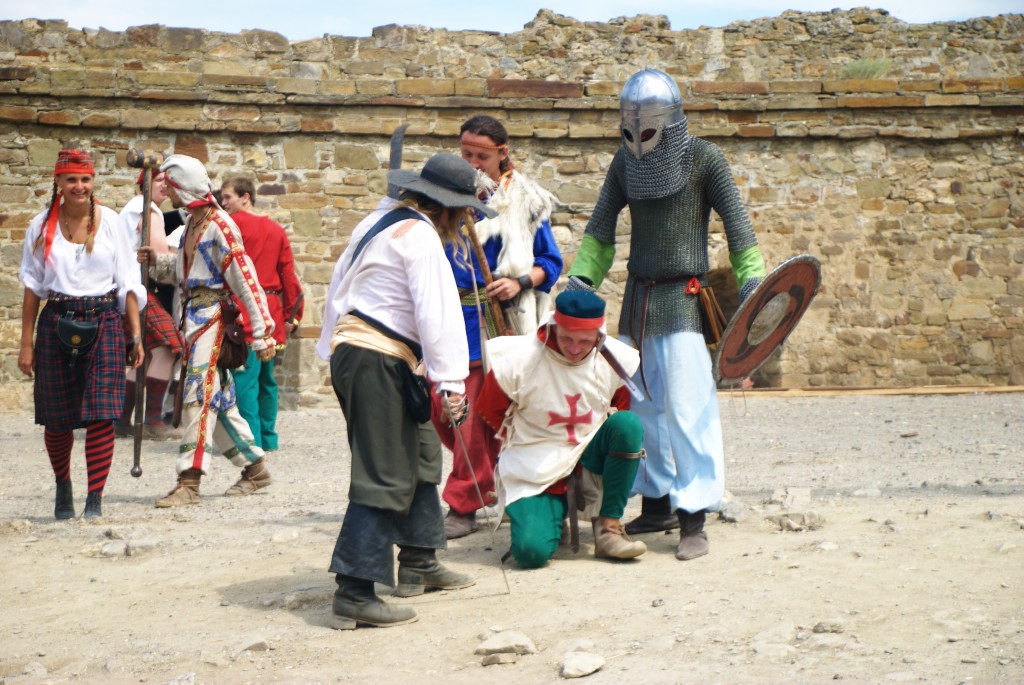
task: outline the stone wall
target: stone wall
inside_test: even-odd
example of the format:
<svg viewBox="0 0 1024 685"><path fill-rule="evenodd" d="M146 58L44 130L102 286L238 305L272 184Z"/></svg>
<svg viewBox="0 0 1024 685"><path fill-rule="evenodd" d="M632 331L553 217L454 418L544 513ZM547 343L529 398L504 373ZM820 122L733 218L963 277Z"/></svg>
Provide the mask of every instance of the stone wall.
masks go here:
<svg viewBox="0 0 1024 685"><path fill-rule="evenodd" d="M288 347L282 366L286 405L332 401L327 369L312 350L333 265L357 222L385 192L388 136L399 123L409 123L404 163L414 168L436 151L457 151L458 125L473 112L491 113L510 129L513 161L559 197L554 231L570 263L617 143L617 95L625 79L645 65L663 69L678 78L693 134L712 140L726 151L770 268L798 252L820 257L824 279L818 299L782 351L758 374L760 384L784 386L875 386L1024 383L1024 145L1024 16L1012 15L955 23L908 25L875 10L798 13L711 29L672 31L663 17L641 16L587 24L544 10L520 32L512 34L386 26L363 38L331 36L293 43L270 31L221 32L147 25L120 32L74 29L59 21L0 22L0 346L3 409L31 407L31 384L16 370L22 293L17 277L25 227L48 200L53 161L60 145L79 144L95 153L100 201L118 209L132 196L134 175L123 162L131 145L188 154L203 160L217 181L242 172L257 177L258 207L288 228L307 295L307 313L299 342ZM873 56L890 59L889 71L871 80L843 79L845 64ZM626 211L616 263L604 289L617 310L629 242ZM721 270L729 265L720 226L713 226L712 261Z"/></svg>

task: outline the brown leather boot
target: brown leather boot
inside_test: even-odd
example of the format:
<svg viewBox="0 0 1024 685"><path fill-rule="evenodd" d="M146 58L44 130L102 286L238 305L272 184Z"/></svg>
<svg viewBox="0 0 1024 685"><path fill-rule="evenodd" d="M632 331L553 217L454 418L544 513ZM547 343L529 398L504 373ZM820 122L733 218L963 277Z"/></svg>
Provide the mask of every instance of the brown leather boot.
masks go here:
<svg viewBox="0 0 1024 685"><path fill-rule="evenodd" d="M238 481L225 491L225 496L242 496L252 494L258 490L267 487L273 483L271 476L263 458L262 457L244 468Z"/></svg>
<svg viewBox="0 0 1024 685"><path fill-rule="evenodd" d="M480 525L476 522L476 511L466 515L460 515L450 509L444 520L444 524L445 536L447 540L460 538L470 534L480 529Z"/></svg>
<svg viewBox="0 0 1024 685"><path fill-rule="evenodd" d="M619 519L609 517L597 516L592 521L595 543L595 549L594 553L596 558L631 559L642 555L646 550L646 544L640 541L633 542L627 534Z"/></svg>
<svg viewBox="0 0 1024 685"><path fill-rule="evenodd" d="M179 473L177 485L164 497L156 501L155 506L159 508L167 508L198 504L200 500L199 489L202 472L198 469L191 468Z"/></svg>
<svg viewBox="0 0 1024 685"><path fill-rule="evenodd" d="M415 610L411 607L386 603L375 594L373 582L349 576L338 574L336 578L339 586L334 595L332 607L332 619L330 624L334 629L343 630L355 629L359 624L379 627L390 627L414 622L418 618Z"/></svg>
<svg viewBox="0 0 1024 685"><path fill-rule="evenodd" d="M709 546L706 534L703 530L706 516L704 510L694 513L690 513L680 509L677 513L680 524L680 540L676 554L677 559L686 561L708 554Z"/></svg>

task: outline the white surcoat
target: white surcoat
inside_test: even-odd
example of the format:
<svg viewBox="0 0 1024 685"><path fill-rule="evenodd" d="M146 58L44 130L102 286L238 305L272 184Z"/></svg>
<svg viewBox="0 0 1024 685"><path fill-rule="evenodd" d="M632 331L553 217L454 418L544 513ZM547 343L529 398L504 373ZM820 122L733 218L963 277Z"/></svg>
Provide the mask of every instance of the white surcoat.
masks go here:
<svg viewBox="0 0 1024 685"><path fill-rule="evenodd" d="M572 363L533 335L499 337L487 342L487 353L495 379L512 402L499 435L503 442L495 473L496 487L500 509L517 500L539 494L571 473L593 435L612 411L611 399L623 382L596 348L580 362ZM620 362L628 374L632 375L639 366L639 354L631 347L613 338L604 338L604 344Z"/></svg>

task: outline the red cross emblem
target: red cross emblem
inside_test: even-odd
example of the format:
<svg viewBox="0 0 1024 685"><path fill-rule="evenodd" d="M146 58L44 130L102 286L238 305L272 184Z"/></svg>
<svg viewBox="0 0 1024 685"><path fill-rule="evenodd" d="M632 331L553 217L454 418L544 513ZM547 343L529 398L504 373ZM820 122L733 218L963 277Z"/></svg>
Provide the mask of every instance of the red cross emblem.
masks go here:
<svg viewBox="0 0 1024 685"><path fill-rule="evenodd" d="M588 411L585 415L577 416L577 405L583 393L579 393L575 395L565 395L569 408L569 416L564 416L560 415L555 412L549 411L549 426L565 423L567 433L567 438L570 444L580 444L575 431L575 425L580 424L591 424L593 421L593 410Z"/></svg>

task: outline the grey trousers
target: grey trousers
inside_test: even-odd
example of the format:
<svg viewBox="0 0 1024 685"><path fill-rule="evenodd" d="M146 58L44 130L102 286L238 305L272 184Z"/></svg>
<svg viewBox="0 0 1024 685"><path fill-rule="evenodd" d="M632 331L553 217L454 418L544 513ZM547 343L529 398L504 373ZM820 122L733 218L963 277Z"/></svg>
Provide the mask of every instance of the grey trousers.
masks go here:
<svg viewBox="0 0 1024 685"><path fill-rule="evenodd" d="M409 512L405 514L398 512L352 503L348 506L332 557L330 572L372 581L391 587L395 587L394 545L433 549L446 549L443 519L437 485L422 483L417 486Z"/></svg>

